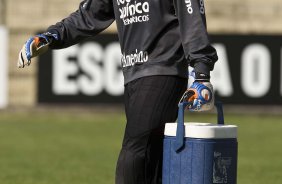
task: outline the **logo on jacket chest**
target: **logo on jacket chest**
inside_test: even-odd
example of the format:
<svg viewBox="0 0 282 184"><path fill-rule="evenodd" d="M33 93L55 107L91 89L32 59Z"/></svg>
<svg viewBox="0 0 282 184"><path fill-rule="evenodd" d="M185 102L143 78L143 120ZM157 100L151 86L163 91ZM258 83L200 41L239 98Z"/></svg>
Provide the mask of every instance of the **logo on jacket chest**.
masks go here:
<svg viewBox="0 0 282 184"><path fill-rule="evenodd" d="M138 51L136 48L135 53L129 54L128 55L124 54L122 55L121 60L121 64L123 68L130 67L135 65L139 65L147 62L149 58L148 52L146 51Z"/></svg>
<svg viewBox="0 0 282 184"><path fill-rule="evenodd" d="M137 2L139 1L127 0L117 0L117 4L119 8L120 15L120 19L123 20L124 25L127 25L139 22L145 22L149 21L149 14L150 8L149 2L145 1Z"/></svg>

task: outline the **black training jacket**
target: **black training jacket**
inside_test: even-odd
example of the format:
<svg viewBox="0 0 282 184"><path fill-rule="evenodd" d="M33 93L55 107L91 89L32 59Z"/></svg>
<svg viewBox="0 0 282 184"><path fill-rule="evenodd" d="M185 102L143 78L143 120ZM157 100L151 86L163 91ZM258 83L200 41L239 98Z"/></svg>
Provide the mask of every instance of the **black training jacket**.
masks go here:
<svg viewBox="0 0 282 184"><path fill-rule="evenodd" d="M50 48L55 49L64 48L75 44L86 38L93 37L111 25L114 20L116 20L122 55L121 64L124 73L125 83L141 77L155 75L176 75L182 77L187 77L187 68L188 62L198 72L208 74L212 70L217 59L217 55L215 50L210 44L208 37L206 26L205 9L203 0L85 0L80 3L79 9L63 20L49 27L47 31L59 33L59 41L53 42Z"/></svg>

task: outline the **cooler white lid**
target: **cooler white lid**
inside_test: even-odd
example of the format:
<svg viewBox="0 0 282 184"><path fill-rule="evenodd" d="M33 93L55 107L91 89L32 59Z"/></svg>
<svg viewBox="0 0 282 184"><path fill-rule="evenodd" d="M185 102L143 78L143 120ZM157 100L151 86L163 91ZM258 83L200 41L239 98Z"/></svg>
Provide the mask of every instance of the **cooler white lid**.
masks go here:
<svg viewBox="0 0 282 184"><path fill-rule="evenodd" d="M187 122L189 123L184 123L185 127L185 137L194 138L213 139L213 138L217 139L232 138L237 138L237 126L233 125L221 125L210 123L209 123ZM176 136L177 123L166 123L165 128L165 136Z"/></svg>

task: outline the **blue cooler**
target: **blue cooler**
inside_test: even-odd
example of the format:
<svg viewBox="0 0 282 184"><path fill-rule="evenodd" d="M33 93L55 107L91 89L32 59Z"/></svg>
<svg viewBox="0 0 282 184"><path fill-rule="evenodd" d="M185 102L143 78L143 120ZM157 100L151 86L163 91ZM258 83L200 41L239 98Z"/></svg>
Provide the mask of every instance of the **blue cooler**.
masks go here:
<svg viewBox="0 0 282 184"><path fill-rule="evenodd" d="M223 113L221 104L216 104L218 113L218 124L204 123L184 123L184 109L189 104L185 103L179 104L178 121L177 123L167 123L165 129L163 165L163 184L237 184L237 153L238 149L237 136L237 126L231 125L224 125Z"/></svg>

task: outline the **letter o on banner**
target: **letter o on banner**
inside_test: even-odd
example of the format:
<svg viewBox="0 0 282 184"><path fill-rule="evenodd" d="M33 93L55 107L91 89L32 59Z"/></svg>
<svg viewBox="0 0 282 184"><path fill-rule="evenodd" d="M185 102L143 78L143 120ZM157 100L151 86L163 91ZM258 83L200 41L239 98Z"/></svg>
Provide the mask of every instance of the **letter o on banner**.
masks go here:
<svg viewBox="0 0 282 184"><path fill-rule="evenodd" d="M257 44L252 44L246 47L243 52L242 54L241 75L241 79L242 89L246 95L250 96L248 97L258 98L263 96L266 95L270 88L271 82L271 57L270 52L267 47L261 44L255 43Z"/></svg>

